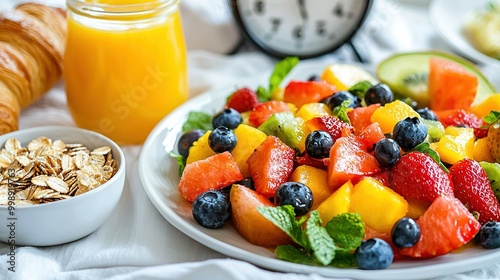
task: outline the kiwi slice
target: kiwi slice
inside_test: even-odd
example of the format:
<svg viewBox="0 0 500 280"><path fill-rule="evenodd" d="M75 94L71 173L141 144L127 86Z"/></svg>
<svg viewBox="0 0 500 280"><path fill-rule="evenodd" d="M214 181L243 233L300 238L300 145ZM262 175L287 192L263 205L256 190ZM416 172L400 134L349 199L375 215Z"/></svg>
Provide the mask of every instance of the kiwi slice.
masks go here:
<svg viewBox="0 0 500 280"><path fill-rule="evenodd" d="M416 52L397 54L390 57L382 61L377 68L377 75L380 81L387 84L398 95L408 97L416 101L420 108L428 106L429 100L428 85L429 61L430 57L439 57L445 59L451 60L463 66L469 72L478 77L478 91L474 103L476 104L482 101L489 95L496 92L495 88L475 65L468 61L460 57L447 53L435 51L428 51L424 52Z"/></svg>
<svg viewBox="0 0 500 280"><path fill-rule="evenodd" d="M273 135L278 137L284 143L290 147L294 149L299 149L300 144L303 138L305 137L304 132L302 129L303 125L303 120L299 118L296 118L292 112L281 112L274 114L270 117L262 124L257 128L267 135Z"/></svg>

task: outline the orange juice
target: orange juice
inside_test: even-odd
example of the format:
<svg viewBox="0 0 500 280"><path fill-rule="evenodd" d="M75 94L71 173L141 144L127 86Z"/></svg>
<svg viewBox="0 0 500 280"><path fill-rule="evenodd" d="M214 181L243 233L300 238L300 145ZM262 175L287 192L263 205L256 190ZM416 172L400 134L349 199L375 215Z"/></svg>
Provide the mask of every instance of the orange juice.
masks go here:
<svg viewBox="0 0 500 280"><path fill-rule="evenodd" d="M135 144L142 143L155 125L172 110L188 98L186 51L178 7L179 0L99 0L102 4L96 4L94 0L68 0L68 34L64 64L64 78L69 108L75 122L78 126L99 132L122 144ZM102 11L109 7L110 12Z"/></svg>

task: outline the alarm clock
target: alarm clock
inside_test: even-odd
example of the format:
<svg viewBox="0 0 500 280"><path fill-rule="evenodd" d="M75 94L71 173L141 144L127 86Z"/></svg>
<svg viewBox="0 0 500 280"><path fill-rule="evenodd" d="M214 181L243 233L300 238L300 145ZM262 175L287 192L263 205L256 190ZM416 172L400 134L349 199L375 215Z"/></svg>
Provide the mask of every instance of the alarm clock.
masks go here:
<svg viewBox="0 0 500 280"><path fill-rule="evenodd" d="M279 58L290 56L296 56L302 59L320 56L332 52L346 43L351 43L351 39L361 27L371 8L373 0L229 0L232 12L241 30L258 48L269 54Z"/></svg>

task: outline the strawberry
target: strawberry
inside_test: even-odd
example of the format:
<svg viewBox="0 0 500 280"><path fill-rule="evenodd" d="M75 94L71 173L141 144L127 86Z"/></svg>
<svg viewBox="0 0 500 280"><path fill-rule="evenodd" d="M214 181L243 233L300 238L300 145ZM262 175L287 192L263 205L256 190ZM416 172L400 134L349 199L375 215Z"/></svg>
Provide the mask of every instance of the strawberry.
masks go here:
<svg viewBox="0 0 500 280"><path fill-rule="evenodd" d="M329 158L317 159L311 157L306 153L302 156L298 156L296 159L296 166L305 165L307 165L315 167L321 169L327 169L330 160Z"/></svg>
<svg viewBox="0 0 500 280"><path fill-rule="evenodd" d="M244 87L239 89L229 96L226 103L226 108L232 108L236 110L241 113L244 112L249 111L256 107L259 103L258 98L255 92L248 88Z"/></svg>
<svg viewBox="0 0 500 280"><path fill-rule="evenodd" d="M456 198L448 196L438 196L421 217L417 221L421 231L421 236L418 242L414 246L400 250L401 254L412 257L421 258L428 258L446 254L458 248L472 240L481 227L481 225L460 201Z"/></svg>
<svg viewBox="0 0 500 280"><path fill-rule="evenodd" d="M452 109L450 110L444 110L434 111L439 120L445 127L450 126L466 126L472 128L480 128L484 124L483 120L472 113L462 109Z"/></svg>
<svg viewBox="0 0 500 280"><path fill-rule="evenodd" d="M290 111L290 108L286 102L273 100L261 103L251 110L249 117L249 122L252 126L257 127L266 121L269 117L275 113L281 112L285 112Z"/></svg>
<svg viewBox="0 0 500 280"><path fill-rule="evenodd" d="M335 91L335 87L331 85L324 81L291 81L284 90L284 100L285 102L294 104L298 108L305 104L318 102L322 99L326 97L331 96Z"/></svg>
<svg viewBox="0 0 500 280"><path fill-rule="evenodd" d="M288 180L288 178L293 170L295 153L293 149L289 147L282 142L277 137L270 135L263 141L247 159L248 169L254 182L254 185L257 192L267 198L273 197L277 188Z"/></svg>
<svg viewBox="0 0 500 280"><path fill-rule="evenodd" d="M500 121L497 121L492 124L489 127L487 135L487 140L488 140L487 144L490 151L491 155L495 158L496 162L500 162Z"/></svg>
<svg viewBox="0 0 500 280"><path fill-rule="evenodd" d="M423 200L431 202L441 195L453 196L453 188L450 179L443 169L428 155L420 152L409 152L401 157L399 161L391 168L389 179L391 188L405 198Z"/></svg>
<svg viewBox="0 0 500 280"><path fill-rule="evenodd" d="M347 137L342 137L336 140L330 151L330 162L328 166L328 185L333 191L336 190L349 180L357 180L365 176L368 176L376 174L382 171L375 157L366 151L361 143L353 136L349 136Z"/></svg>
<svg viewBox="0 0 500 280"><path fill-rule="evenodd" d="M330 134L330 135L334 141L346 134L353 134L353 128L349 123L344 122L337 118L332 116L322 116L320 117L315 117L311 119L306 122L307 127L312 131L321 130L325 131Z"/></svg>
<svg viewBox="0 0 500 280"><path fill-rule="evenodd" d="M470 159L464 159L454 164L450 169L450 176L454 186L454 191L455 197L459 199L462 203L468 207L470 211L475 211L479 213L479 222L483 224L489 221L500 221L500 205L493 191L485 171L479 164L478 162Z"/></svg>

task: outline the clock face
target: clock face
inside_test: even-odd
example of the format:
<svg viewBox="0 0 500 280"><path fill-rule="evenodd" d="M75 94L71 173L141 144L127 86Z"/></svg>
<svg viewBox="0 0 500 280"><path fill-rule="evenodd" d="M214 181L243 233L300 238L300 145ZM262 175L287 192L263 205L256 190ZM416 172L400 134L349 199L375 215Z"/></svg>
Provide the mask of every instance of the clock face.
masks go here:
<svg viewBox="0 0 500 280"><path fill-rule="evenodd" d="M363 21L369 8L371 1L367 0L232 0L232 8L240 25L251 39L260 47L270 53L281 57L294 55L305 58L319 55L332 51L348 41Z"/></svg>

